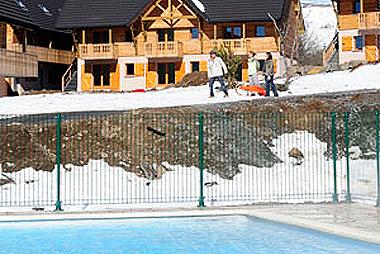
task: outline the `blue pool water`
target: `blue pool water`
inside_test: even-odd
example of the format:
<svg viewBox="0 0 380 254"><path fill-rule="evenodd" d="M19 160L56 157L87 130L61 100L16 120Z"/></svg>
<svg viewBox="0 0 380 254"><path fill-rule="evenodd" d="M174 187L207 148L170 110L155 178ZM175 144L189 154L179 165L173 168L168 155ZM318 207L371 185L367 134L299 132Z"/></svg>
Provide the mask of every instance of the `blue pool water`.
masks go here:
<svg viewBox="0 0 380 254"><path fill-rule="evenodd" d="M1 235L0 240L0 253L74 253L78 254L87 253L153 253L157 254L164 253L216 253L220 254L259 253L327 253L331 254L336 253L353 254L380 253L380 245L353 240L293 226L240 216L230 217L175 218L149 219L97 220L46 222L31 222L1 223L0 228Z"/></svg>

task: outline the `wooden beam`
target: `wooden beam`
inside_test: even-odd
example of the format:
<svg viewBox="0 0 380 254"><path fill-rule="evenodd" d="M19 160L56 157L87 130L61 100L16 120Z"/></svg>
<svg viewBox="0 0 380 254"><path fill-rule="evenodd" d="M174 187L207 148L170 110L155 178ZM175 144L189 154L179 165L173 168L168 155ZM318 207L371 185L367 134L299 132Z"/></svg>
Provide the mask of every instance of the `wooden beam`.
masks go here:
<svg viewBox="0 0 380 254"><path fill-rule="evenodd" d="M217 24L215 24L214 27L214 40L218 39L217 38Z"/></svg>
<svg viewBox="0 0 380 254"><path fill-rule="evenodd" d="M360 0L360 12L363 13L364 13L364 1L362 0Z"/></svg>
<svg viewBox="0 0 380 254"><path fill-rule="evenodd" d="M86 44L86 31L84 30L82 30L82 44Z"/></svg>
<svg viewBox="0 0 380 254"><path fill-rule="evenodd" d="M203 33L201 21L198 18L198 29L200 36L201 49L201 53L204 54L204 35Z"/></svg>
<svg viewBox="0 0 380 254"><path fill-rule="evenodd" d="M111 45L113 41L112 34L112 28L110 28L109 31L109 42Z"/></svg>
<svg viewBox="0 0 380 254"><path fill-rule="evenodd" d="M243 23L243 29L242 27L243 32L242 30L243 34L242 35L244 40L246 37L246 23Z"/></svg>

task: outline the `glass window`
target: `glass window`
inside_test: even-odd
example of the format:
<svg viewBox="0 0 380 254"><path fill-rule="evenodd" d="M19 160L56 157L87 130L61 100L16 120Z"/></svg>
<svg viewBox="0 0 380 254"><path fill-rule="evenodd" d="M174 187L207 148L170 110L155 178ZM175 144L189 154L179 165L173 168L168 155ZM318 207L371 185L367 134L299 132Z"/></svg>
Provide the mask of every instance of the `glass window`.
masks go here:
<svg viewBox="0 0 380 254"><path fill-rule="evenodd" d="M260 26L256 26L256 32L255 30L256 34L256 37L265 37L266 35L266 31L265 26L259 25Z"/></svg>
<svg viewBox="0 0 380 254"><path fill-rule="evenodd" d="M199 39L199 29L197 28L192 28L191 31L191 38L194 39Z"/></svg>
<svg viewBox="0 0 380 254"><path fill-rule="evenodd" d="M242 28L238 26L236 27L234 27L233 30L233 34L235 38L242 38Z"/></svg>
<svg viewBox="0 0 380 254"><path fill-rule="evenodd" d="M354 3L354 13L360 13L361 11L361 5L360 0L356 0Z"/></svg>
<svg viewBox="0 0 380 254"><path fill-rule="evenodd" d="M131 76L135 75L135 65L133 64L126 64L126 74L127 76Z"/></svg>
<svg viewBox="0 0 380 254"><path fill-rule="evenodd" d="M355 38L355 46L357 50L362 50L364 46L364 43L363 36L357 36L353 37Z"/></svg>
<svg viewBox="0 0 380 254"><path fill-rule="evenodd" d="M38 7L42 10L45 15L51 16L52 14L48 8L45 4L38 4Z"/></svg>
<svg viewBox="0 0 380 254"><path fill-rule="evenodd" d="M22 0L15 0L17 5L18 5L18 7L25 11L28 11L28 9Z"/></svg>
<svg viewBox="0 0 380 254"><path fill-rule="evenodd" d="M198 62L191 62L192 72L199 72L200 70L200 63Z"/></svg>

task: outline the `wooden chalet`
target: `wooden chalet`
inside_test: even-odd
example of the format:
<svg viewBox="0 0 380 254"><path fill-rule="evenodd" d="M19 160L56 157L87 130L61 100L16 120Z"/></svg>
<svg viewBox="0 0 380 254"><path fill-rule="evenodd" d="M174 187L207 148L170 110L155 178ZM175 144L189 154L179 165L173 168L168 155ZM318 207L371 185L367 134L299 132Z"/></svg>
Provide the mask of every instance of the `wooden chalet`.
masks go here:
<svg viewBox="0 0 380 254"><path fill-rule="evenodd" d="M209 52L213 49L222 45L229 47L237 54L242 56L244 60L238 79L247 80L247 69L246 56L249 51L257 52L260 58L264 60L265 52L272 52L276 61L277 74L283 74L285 61L296 60L299 30L303 29L299 0L170 0L127 0L123 1L85 0L66 0L56 25L57 29L70 29L73 33L77 47L77 65L63 77L63 85L69 82L74 72L78 81L78 91L89 91L100 90L123 91L139 89L155 89L179 82L185 74L195 71L206 71Z"/></svg>
<svg viewBox="0 0 380 254"><path fill-rule="evenodd" d="M338 20L338 26L339 32L337 38L337 45L334 45L334 42L326 49L324 58L326 63L337 48L338 50L339 60L339 64L342 64L354 61L369 62L377 62L380 58L379 50L380 44L380 0L333 0L337 14Z"/></svg>
<svg viewBox="0 0 380 254"><path fill-rule="evenodd" d="M276 72L279 76L284 73L286 64L290 64L297 60L299 31L304 28L299 0L126 0L122 1L110 0L0 0L1 36L0 63L3 67L0 75L14 78L16 83L21 83L25 86L56 89L59 82L63 90L92 91L98 90L121 91L158 89L179 82L184 75L196 71L207 71L207 62L210 51L223 45L242 57L243 62L237 79L247 80L247 55L250 50L256 52L259 58L264 60L266 52L272 52L275 60Z"/></svg>
<svg viewBox="0 0 380 254"><path fill-rule="evenodd" d="M2 88L4 94L4 81L12 85L21 84L24 89L61 89L61 78L75 58L75 54L73 46L73 41L71 33L59 31L54 27L63 5L63 1L55 0L0 0L0 74L2 81Z"/></svg>

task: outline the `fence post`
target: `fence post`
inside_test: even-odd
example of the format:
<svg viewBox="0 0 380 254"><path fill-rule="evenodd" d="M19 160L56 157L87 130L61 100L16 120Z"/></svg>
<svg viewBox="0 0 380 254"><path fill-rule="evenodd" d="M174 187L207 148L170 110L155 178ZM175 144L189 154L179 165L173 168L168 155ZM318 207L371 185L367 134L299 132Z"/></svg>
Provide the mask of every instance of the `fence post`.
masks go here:
<svg viewBox="0 0 380 254"><path fill-rule="evenodd" d="M204 198L205 200L204 193L204 117L203 113L199 113L198 117L198 121L199 125L198 124L199 132L198 142L199 154L199 159L200 179L200 192L199 203L198 207L202 208L205 207Z"/></svg>
<svg viewBox="0 0 380 254"><path fill-rule="evenodd" d="M61 202L61 183L60 185L61 179L60 180L61 174L60 175L61 162L61 127L62 117L61 113L58 113L56 119L56 156L57 176L57 193L56 202L55 207L56 205L55 211L62 211Z"/></svg>
<svg viewBox="0 0 380 254"><path fill-rule="evenodd" d="M376 111L376 151L377 169L377 202L376 206L379 207L380 207L380 130L379 130L380 128L379 111Z"/></svg>
<svg viewBox="0 0 380 254"><path fill-rule="evenodd" d="M336 126L336 112L333 112L332 115L332 153L333 161L334 179L334 188L333 199L333 203L338 203L337 184L337 145Z"/></svg>
<svg viewBox="0 0 380 254"><path fill-rule="evenodd" d="M350 153L349 149L350 149L349 130L349 117L350 115L347 111L344 115L345 134L345 138L346 156L346 162L347 184L346 189L347 187L346 200L347 203L351 203L352 202L350 178Z"/></svg>

